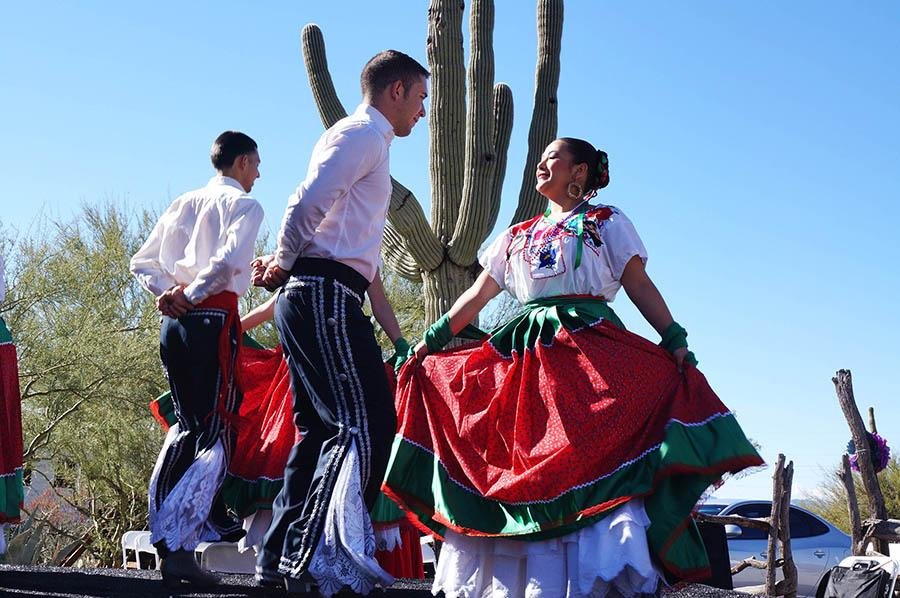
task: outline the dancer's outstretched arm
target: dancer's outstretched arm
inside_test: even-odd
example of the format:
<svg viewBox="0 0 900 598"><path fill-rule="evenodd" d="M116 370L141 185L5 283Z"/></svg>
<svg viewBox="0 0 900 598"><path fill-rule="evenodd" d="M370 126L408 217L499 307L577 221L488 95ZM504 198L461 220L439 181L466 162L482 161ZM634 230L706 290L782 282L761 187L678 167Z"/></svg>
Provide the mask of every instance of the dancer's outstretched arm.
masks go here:
<svg viewBox="0 0 900 598"><path fill-rule="evenodd" d="M241 323L242 331L246 332L273 318L275 304L277 297L277 293L274 293L267 301L255 307L241 318Z"/></svg>
<svg viewBox="0 0 900 598"><path fill-rule="evenodd" d="M665 336L666 330L673 324L674 320L660 292L647 273L639 256L633 256L624 268L620 281L628 296L644 317L661 336ZM681 347L671 352L679 369L682 368L685 357L688 352L687 347Z"/></svg>
<svg viewBox="0 0 900 598"><path fill-rule="evenodd" d="M490 275L487 270L483 270L471 287L464 292L445 315L437 322L441 322L446 318L449 325L450 336L454 335L464 328L467 324L471 323L486 304L503 290ZM428 352L428 348L424 340L416 346L415 351L417 358L424 357Z"/></svg>
<svg viewBox="0 0 900 598"><path fill-rule="evenodd" d="M395 344L402 335L399 324L394 311L385 293L379 268L376 272L374 277L367 290L367 294L371 304L372 312L376 320L388 336L391 342Z"/></svg>

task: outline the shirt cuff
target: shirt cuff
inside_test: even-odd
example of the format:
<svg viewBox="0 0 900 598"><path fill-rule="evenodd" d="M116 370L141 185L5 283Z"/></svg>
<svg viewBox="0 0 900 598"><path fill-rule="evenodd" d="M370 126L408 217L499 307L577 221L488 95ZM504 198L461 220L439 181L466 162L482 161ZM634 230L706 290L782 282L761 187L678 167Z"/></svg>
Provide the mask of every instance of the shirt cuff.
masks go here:
<svg viewBox="0 0 900 598"><path fill-rule="evenodd" d="M202 302L206 298L200 289L198 283L192 283L184 288L184 294L188 301L189 301L195 306Z"/></svg>
<svg viewBox="0 0 900 598"><path fill-rule="evenodd" d="M283 251L277 251L275 258L275 262L277 266L286 271L289 272L293 269L293 266L297 258L297 255L288 253Z"/></svg>

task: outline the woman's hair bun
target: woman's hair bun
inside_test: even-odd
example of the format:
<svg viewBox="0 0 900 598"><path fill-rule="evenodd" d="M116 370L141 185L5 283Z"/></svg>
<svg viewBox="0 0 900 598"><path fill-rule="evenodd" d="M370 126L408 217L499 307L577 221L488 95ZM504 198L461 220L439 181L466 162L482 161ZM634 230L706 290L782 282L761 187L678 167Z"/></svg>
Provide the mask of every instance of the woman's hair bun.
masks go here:
<svg viewBox="0 0 900 598"><path fill-rule="evenodd" d="M597 189L601 189L607 186L609 182L609 162L607 153L602 150L597 150L597 163L596 170L598 181Z"/></svg>

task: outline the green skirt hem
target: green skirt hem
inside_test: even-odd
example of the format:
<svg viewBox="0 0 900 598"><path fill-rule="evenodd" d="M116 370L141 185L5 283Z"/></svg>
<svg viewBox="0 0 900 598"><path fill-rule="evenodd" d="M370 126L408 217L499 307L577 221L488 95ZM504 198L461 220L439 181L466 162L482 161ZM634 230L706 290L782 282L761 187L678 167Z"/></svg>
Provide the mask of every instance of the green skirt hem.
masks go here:
<svg viewBox="0 0 900 598"><path fill-rule="evenodd" d="M20 521L21 511L24 501L23 468L18 468L8 474L0 475L0 523L16 523Z"/></svg>

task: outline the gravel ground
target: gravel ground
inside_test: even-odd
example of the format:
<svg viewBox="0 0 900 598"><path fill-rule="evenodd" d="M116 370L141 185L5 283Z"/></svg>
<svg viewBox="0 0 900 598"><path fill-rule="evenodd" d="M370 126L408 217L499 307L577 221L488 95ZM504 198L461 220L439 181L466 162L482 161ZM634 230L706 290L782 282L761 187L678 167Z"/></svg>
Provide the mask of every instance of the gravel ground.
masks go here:
<svg viewBox="0 0 900 598"><path fill-rule="evenodd" d="M689 584L682 586L671 588L663 592L663 598L747 598L750 594L716 588L708 586L696 584Z"/></svg>
<svg viewBox="0 0 900 598"><path fill-rule="evenodd" d="M79 569L48 567L24 567L0 565L0 596L20 598L27 597L76 598L156 598L168 596L180 596L196 598L253 597L288 597L285 593L259 588L250 575L224 575L222 584L213 590L172 592L164 588L158 571L113 569ZM370 596L392 598L431 598L429 582L414 580L399 580L390 590L383 592L373 592Z"/></svg>
<svg viewBox="0 0 900 598"><path fill-rule="evenodd" d="M179 596L199 598L248 597L254 598L288 596L283 593L256 587L252 575L227 575L223 577L223 583L212 591L194 592L171 592L164 589L158 572L149 570L99 569L79 569L48 567L24 567L0 565L0 596L17 598L32 597L75 598L157 598L163 596ZM663 598L748 598L746 594L694 584L671 588L663 592ZM369 596L391 598L431 598L429 580L399 580L390 590L375 592ZM341 598L354 594L341 594Z"/></svg>

